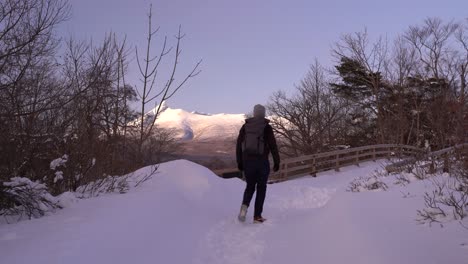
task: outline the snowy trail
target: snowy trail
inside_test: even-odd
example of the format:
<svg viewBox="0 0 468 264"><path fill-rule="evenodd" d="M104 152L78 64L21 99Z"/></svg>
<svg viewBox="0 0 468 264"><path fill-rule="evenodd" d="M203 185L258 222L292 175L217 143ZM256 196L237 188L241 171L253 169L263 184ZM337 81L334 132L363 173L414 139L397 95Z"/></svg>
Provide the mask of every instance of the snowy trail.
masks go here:
<svg viewBox="0 0 468 264"><path fill-rule="evenodd" d="M252 224L252 208L245 223L239 223L236 218L245 184L237 179L225 180L217 178L208 169L186 161L177 161L164 164L160 167L160 173L140 187L125 194L114 194L80 201L65 209L44 218L7 225L0 225L0 263L48 263L111 263L207 263L331 263L468 263L468 232L457 223L448 224L443 228L422 226L415 223L416 211L423 203L421 194L427 186L424 182L413 183L406 190L414 194L409 198L402 198L399 186L385 192L350 193L345 191L353 178L371 173L382 165L372 162L345 168L338 172L323 172L317 178L307 177L283 183L268 186L264 215L269 219L265 224Z"/></svg>
<svg viewBox="0 0 468 264"><path fill-rule="evenodd" d="M263 233L267 232L271 228L271 223L266 223L262 225L245 224L239 223L234 219L223 221L216 225L208 231L204 238L200 240L198 254L200 255L195 259L195 263L199 264L206 263L224 263L228 264L235 263L244 263L248 264L253 263L260 263L265 249L266 243L261 237Z"/></svg>
<svg viewBox="0 0 468 264"><path fill-rule="evenodd" d="M291 254L285 254L285 259L278 259L277 254L270 254L283 250L291 250L291 244L296 245L293 241L286 242L285 238L299 238L298 244L304 243L304 230L297 229L287 230L283 227L294 224L294 218L300 223L304 221L304 214L326 206L338 190L344 191L351 179L346 177L340 177L340 173L332 172L327 172L329 179L319 178L315 179L315 187L304 185L302 180L292 181L287 185L277 184L268 186L268 199L265 205L269 220L263 224L252 224L250 219L244 224L237 222L232 216L230 220L224 220L211 229L200 243L200 251L205 255L197 259L196 263L243 263L247 264L254 263L286 263L291 261ZM300 256L299 263L304 260L304 256L309 250L292 255ZM366 173L375 170L373 165L372 169L368 168L361 169L360 173ZM337 241L329 241L333 248ZM311 177L304 180L311 181ZM276 256L271 259L267 256ZM343 225L342 228L349 232ZM330 178L335 179L330 182ZM311 259L315 258L312 254Z"/></svg>

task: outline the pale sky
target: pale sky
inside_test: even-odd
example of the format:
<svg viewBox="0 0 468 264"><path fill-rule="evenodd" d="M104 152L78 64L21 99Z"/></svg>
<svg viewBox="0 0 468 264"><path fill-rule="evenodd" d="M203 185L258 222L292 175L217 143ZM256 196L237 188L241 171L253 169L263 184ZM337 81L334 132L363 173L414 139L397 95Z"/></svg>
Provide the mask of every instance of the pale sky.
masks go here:
<svg viewBox="0 0 468 264"><path fill-rule="evenodd" d="M353 1L349 0L309 1L238 0L234 1L210 0L70 0L72 7L72 18L60 26L60 34L65 37L72 35L76 38L82 39L91 38L95 42L100 42L106 33L112 31L122 38L127 35L127 41L133 48L131 55L134 58L134 46L144 49L147 29L147 12L152 2L154 15L153 23L161 27L158 41L154 43L155 52L160 48L162 39L166 34L174 45L173 37L180 23L186 36L183 40L179 78L186 74L199 59L203 59L200 75L193 79L172 99L168 103L171 108L182 108L189 111L197 111L209 113L248 113L256 103L266 104L270 96L277 90L291 91L304 75L315 57L324 65L329 67L333 65L330 49L334 42L338 41L342 34L362 31L365 27L373 38L382 35L392 39L398 34L403 32L411 25L418 24L428 17L439 17L445 20L461 20L468 17L468 0L434 0L395 0L387 1L367 0ZM141 88L136 66L133 60L126 82Z"/></svg>

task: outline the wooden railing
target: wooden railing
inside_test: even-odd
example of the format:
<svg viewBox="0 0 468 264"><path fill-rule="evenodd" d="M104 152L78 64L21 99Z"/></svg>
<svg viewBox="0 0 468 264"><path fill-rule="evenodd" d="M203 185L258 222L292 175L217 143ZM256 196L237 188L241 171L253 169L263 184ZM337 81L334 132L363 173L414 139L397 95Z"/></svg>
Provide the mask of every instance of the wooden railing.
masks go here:
<svg viewBox="0 0 468 264"><path fill-rule="evenodd" d="M463 150L468 153L468 142L433 152L428 152L423 149L407 145L385 144L365 146L327 152L286 159L281 162L281 167L279 171L270 175L269 182L274 183L309 175L315 176L317 173L329 170L338 170L342 167L352 165L358 165L363 162L369 161L373 161L384 158L399 158L403 160L392 164L385 167L389 171L395 170L400 167L415 161L419 158L439 158L448 156L448 154L458 150ZM214 172L219 175L236 175L237 169L222 169Z"/></svg>
<svg viewBox="0 0 468 264"><path fill-rule="evenodd" d="M330 170L338 170L342 167L352 165L358 165L363 162L368 161L374 161L378 159L394 157L404 158L414 156L421 154L423 150L412 146L391 144L382 144L380 145L373 145L333 151L321 153L294 158L285 159L282 163L280 171L273 173L270 177L270 182L277 182L308 175L315 175L320 172Z"/></svg>
<svg viewBox="0 0 468 264"><path fill-rule="evenodd" d="M467 150L468 152L468 143L462 143L464 144L460 144L450 147L446 148L436 151L431 152L426 155L429 157L439 157L439 158L453 153L457 151L462 151L460 152L466 153Z"/></svg>
<svg viewBox="0 0 468 264"><path fill-rule="evenodd" d="M402 158L414 156L421 154L423 150L412 146L389 144L382 144L380 145L375 145L352 148L321 153L286 159L281 162L281 167L279 171L270 175L270 182L279 182L298 177L309 175L315 175L319 172L330 170L338 170L342 167L352 165L358 165L363 162L368 161L375 160L383 158L398 157ZM237 169L225 169L221 170L215 171L216 174L221 175L229 174L233 175Z"/></svg>
<svg viewBox="0 0 468 264"><path fill-rule="evenodd" d="M434 171L434 161L437 160L444 160L443 167L444 165L444 170L448 171L449 169L450 156L457 152L464 155L468 154L468 143L464 143L462 144L458 144L454 146L435 151L431 152L424 152L417 156L411 157L395 163L386 166L386 171L392 172L400 170L409 164L413 163L418 160L429 160L433 161L430 165Z"/></svg>

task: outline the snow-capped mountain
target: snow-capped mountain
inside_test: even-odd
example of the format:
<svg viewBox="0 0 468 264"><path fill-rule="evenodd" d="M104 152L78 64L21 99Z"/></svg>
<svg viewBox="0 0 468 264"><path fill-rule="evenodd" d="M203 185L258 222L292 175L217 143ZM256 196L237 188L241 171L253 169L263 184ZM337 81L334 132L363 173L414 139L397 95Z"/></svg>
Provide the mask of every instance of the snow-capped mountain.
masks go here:
<svg viewBox="0 0 468 264"><path fill-rule="evenodd" d="M168 107L166 103L163 103L158 119L156 120L156 124L161 127L171 129L175 129L177 132L177 136L184 140L216 140L236 137L246 117L244 114L208 114L196 112L189 112L182 109L175 109ZM154 115L157 110L157 106L156 108L148 112L147 115Z"/></svg>

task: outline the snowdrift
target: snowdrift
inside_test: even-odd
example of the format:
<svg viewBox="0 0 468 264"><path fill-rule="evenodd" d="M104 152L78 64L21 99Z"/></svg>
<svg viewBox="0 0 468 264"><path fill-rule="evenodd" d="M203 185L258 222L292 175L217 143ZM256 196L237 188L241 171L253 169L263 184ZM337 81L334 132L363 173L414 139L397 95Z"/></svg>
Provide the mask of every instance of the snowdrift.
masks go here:
<svg viewBox="0 0 468 264"><path fill-rule="evenodd" d="M456 222L447 223L442 227L416 224L416 210L423 206L423 193L432 186L429 181L418 181L405 186L393 186L386 191L346 192L350 182L355 178L367 175L380 168L381 164L372 162L363 164L359 167L347 167L338 172L320 173L317 178L308 177L268 186L264 215L269 220L263 224L252 224L252 211L250 209L246 223L239 223L236 218L240 205L244 183L237 179L226 180L219 178L206 168L184 160L162 164L157 174L137 188L133 188L127 194L110 194L78 201L54 214L38 219L0 226L0 249L1 263L112 263L349 263L468 263L468 231ZM147 173L150 168L142 168L134 173L135 177Z"/></svg>

